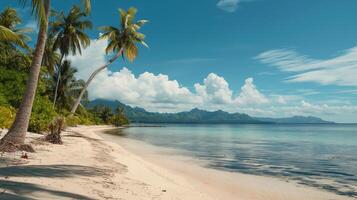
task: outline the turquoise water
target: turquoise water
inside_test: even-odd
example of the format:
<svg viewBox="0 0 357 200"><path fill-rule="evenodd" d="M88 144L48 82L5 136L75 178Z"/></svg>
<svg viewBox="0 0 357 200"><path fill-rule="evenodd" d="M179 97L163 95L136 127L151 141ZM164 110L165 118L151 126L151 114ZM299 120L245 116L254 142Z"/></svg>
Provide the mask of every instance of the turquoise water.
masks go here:
<svg viewBox="0 0 357 200"><path fill-rule="evenodd" d="M154 145L182 150L199 159L207 161L209 167L221 170L291 179L300 183L327 190L343 195L357 197L357 125L242 125L179 125L172 124L161 127L132 127L120 131L126 137L147 142Z"/></svg>

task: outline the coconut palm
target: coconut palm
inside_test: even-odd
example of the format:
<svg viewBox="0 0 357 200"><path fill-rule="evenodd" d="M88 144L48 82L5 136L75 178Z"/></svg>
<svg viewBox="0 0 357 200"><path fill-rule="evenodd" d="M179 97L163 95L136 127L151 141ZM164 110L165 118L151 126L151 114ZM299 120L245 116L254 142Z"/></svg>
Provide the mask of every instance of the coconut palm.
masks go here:
<svg viewBox="0 0 357 200"><path fill-rule="evenodd" d="M94 71L86 82L86 83L79 97L73 106L71 110L71 114L74 114L76 110L80 103L81 99L90 83L94 79L97 74L106 68L121 56L125 57L132 61L135 59L138 54L138 49L137 44L139 43L147 47L148 47L144 41L145 35L137 31L145 24L149 21L145 20L141 20L134 22L137 11L137 9L132 7L125 11L119 8L120 20L120 27L118 28L110 26L107 26L100 28L104 33L100 37L100 39L108 39L108 44L106 48L106 54L114 53L114 57L110 59L108 63Z"/></svg>
<svg viewBox="0 0 357 200"><path fill-rule="evenodd" d="M54 39L51 35L47 38L42 61L42 66L44 66L47 68L47 72L51 75L53 75L54 74L56 65L58 64L60 60L60 56L58 52L57 52L53 49Z"/></svg>
<svg viewBox="0 0 357 200"><path fill-rule="evenodd" d="M26 44L26 42L30 41L32 39L26 34L28 33L32 31L32 30L28 28L24 28L20 29L16 26L22 22L22 21L20 17L17 14L16 10L11 8L7 8L2 12L0 14L0 40L6 42L10 42L25 48L29 49L29 48ZM7 39L6 35L7 35L9 34L10 38L8 37Z"/></svg>
<svg viewBox="0 0 357 200"><path fill-rule="evenodd" d="M13 32L13 31L9 29L4 26L0 25L0 42L20 42L20 39L17 34Z"/></svg>
<svg viewBox="0 0 357 200"><path fill-rule="evenodd" d="M77 71L74 67L71 66L71 62L67 60L65 60L60 68L60 72L54 73L53 78L53 90L55 90L57 86L58 90L58 97L57 101L60 108L63 108L70 109L70 107L74 102L80 93L80 92L84 85L84 81L82 80L77 80L74 75ZM57 82L58 79L59 81L58 88L56 83ZM59 73L62 75L59 77Z"/></svg>
<svg viewBox="0 0 357 200"><path fill-rule="evenodd" d="M26 134L28 127L29 122L34 99L38 83L39 76L40 72L42 59L45 47L47 36L49 13L50 15L51 0L20 0L21 3L25 5L30 2L33 12L39 22L39 29L37 41L35 49L33 56L32 63L29 76L25 90L24 96L16 115L15 120L8 133L1 139L0 144L0 150L13 151L20 148L22 144L24 144ZM89 14L90 8L90 0L81 0L85 5L86 10Z"/></svg>
<svg viewBox="0 0 357 200"><path fill-rule="evenodd" d="M84 31L92 28L92 23L88 20L83 19L87 16L85 12L82 12L80 8L76 6L73 6L67 16L64 12L56 13L54 15L56 20L50 23L50 33L54 35L55 41L54 39L53 50L59 50L61 57L59 67L61 66L63 58L68 56L71 52L73 56L78 53L81 54L82 52L82 47L85 48L90 45L90 38L86 35ZM58 77L57 84L54 96L53 106L55 106L57 98L57 91L60 78L61 74L60 75L61 69L58 68L57 71Z"/></svg>

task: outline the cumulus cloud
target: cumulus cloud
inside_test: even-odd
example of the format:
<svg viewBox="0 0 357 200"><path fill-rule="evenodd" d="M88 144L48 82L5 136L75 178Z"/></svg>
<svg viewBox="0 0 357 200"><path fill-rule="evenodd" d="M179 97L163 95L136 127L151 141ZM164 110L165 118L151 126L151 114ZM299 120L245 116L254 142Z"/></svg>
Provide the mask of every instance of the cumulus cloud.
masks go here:
<svg viewBox="0 0 357 200"><path fill-rule="evenodd" d="M258 116L283 117L295 115L313 115L322 117L333 120L337 116L342 119L340 115L347 116L355 116L357 110L357 106L349 105L341 105L313 104L304 99L304 96L299 96L276 94L263 94L254 83L254 78L247 78L239 91L232 91L229 84L223 77L213 73L208 74L206 78L199 83L194 84L194 90L190 90L186 87L182 86L177 80L172 80L168 75L162 74L155 74L148 72L136 75L126 67L122 67L120 71L114 72L108 69L103 70L93 81L89 88L89 93L90 99L102 98L112 100L118 100L129 105L142 107L150 111L161 112L170 112L185 111L196 107L208 110L215 110L219 109L231 112L243 112L251 115ZM70 56L69 58L73 64L78 69L77 78L87 79L95 69L105 64L107 60L104 50L108 42L102 40L93 40L90 47L84 50L82 56ZM120 62L113 64L117 66Z"/></svg>
<svg viewBox="0 0 357 200"><path fill-rule="evenodd" d="M354 86L357 86L357 80L354 75L357 74L357 45L356 47L349 49L345 51L340 55L334 58L328 59L313 59L299 53L293 50L284 49L272 50L262 53L255 58L261 61L261 62L278 68L279 70L293 73L295 74L287 78L287 82L315 82L324 85Z"/></svg>
<svg viewBox="0 0 357 200"><path fill-rule="evenodd" d="M113 100L118 100L131 105L143 107L149 110L167 112L181 111L197 107L204 109L222 109L239 105L257 105L268 102L267 98L261 93L257 89L253 82L253 78L248 78L237 97L233 97L233 92L229 87L228 82L222 77L214 73L210 73L201 83L195 83L193 92L187 88L180 85L177 80L171 80L168 75L160 74L154 74L149 72L145 72L137 76L124 66L120 71L116 72L105 69L94 79L89 88L89 95L90 99L102 98ZM68 57L72 62L74 66L78 69L77 78L86 80L95 69L106 63L106 55L103 53L108 41L102 40L93 40L90 47L84 50L82 55Z"/></svg>
<svg viewBox="0 0 357 200"><path fill-rule="evenodd" d="M91 40L91 45L87 48L82 51L82 55L71 56L68 56L68 59L72 61L73 66L77 67L78 72L76 74L77 78L86 80L95 69L98 68L106 63L105 49L107 45L107 41L105 40Z"/></svg>
<svg viewBox="0 0 357 200"><path fill-rule="evenodd" d="M236 99L235 101L239 104L237 105L251 105L264 104L269 102L269 100L265 97L264 93L263 95L260 91L259 92L253 82L254 81L253 78L249 78L245 80L245 84L242 86L241 91L239 95Z"/></svg>
<svg viewBox="0 0 357 200"><path fill-rule="evenodd" d="M195 84L195 88L198 96L202 98L203 102L217 104L230 104L232 101L232 94L233 92L229 89L229 85L225 79L213 73L211 73L204 79L204 83L203 85L197 84L199 83Z"/></svg>

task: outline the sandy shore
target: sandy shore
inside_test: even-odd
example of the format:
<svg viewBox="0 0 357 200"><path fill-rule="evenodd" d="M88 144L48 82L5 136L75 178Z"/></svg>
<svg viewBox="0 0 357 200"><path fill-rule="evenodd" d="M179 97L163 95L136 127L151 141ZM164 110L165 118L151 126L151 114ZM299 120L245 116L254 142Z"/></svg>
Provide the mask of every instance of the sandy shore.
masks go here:
<svg viewBox="0 0 357 200"><path fill-rule="evenodd" d="M181 199L190 200L230 199L239 200L342 200L354 199L307 187L290 182L273 178L224 172L203 168L187 159L172 159L173 157L166 159L164 155L155 154L155 151L147 151L143 148L130 148L141 143L127 142L123 145L116 143L108 137L103 138L100 132L109 128L104 126L90 127L84 127L69 128L63 135L64 145L56 145L34 142L36 153L29 154L29 159L20 159L21 153L8 153L0 155L0 199L114 199L137 200L160 199L177 200ZM35 134L28 134L27 142L32 142L39 136Z"/></svg>

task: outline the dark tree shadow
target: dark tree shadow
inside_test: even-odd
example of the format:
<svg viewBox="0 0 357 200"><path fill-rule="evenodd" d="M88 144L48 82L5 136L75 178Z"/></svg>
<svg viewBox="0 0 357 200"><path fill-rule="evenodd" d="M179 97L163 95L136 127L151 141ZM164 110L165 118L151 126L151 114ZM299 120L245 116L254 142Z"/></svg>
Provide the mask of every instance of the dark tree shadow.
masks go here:
<svg viewBox="0 0 357 200"><path fill-rule="evenodd" d="M84 176L98 176L105 175L105 170L93 167L77 165L23 165L21 166L14 166L4 167L0 168L0 176L19 177L63 177Z"/></svg>
<svg viewBox="0 0 357 200"><path fill-rule="evenodd" d="M15 177L36 177L59 178L66 178L78 176L84 176L88 177L93 176L103 176L106 174L105 170L93 167L77 165L21 165L23 166L0 167L0 177L8 178ZM4 180L0 180L0 199L6 199L33 200L27 196L35 192L46 193L55 197L52 199L56 199L60 197L64 197L72 199L92 199L92 198L73 193L51 189L52 188L36 184L20 182L13 181L6 179ZM9 192L14 193L9 195Z"/></svg>
<svg viewBox="0 0 357 200"><path fill-rule="evenodd" d="M9 200L34 200L33 198L25 197L14 194L4 193L2 194L0 194L0 199Z"/></svg>
<svg viewBox="0 0 357 200"><path fill-rule="evenodd" d="M28 195L35 192L40 192L49 194L55 197L64 197L74 199L92 200L92 198L77 194L61 191L54 190L35 184L19 182L4 180L6 181L0 181L0 188L7 191L11 191L11 192L16 194L17 195L13 195L5 192L4 194L0 194L0 199L10 199L31 200L34 198L25 197Z"/></svg>
<svg viewBox="0 0 357 200"><path fill-rule="evenodd" d="M0 156L0 169L2 169L2 167L12 166L15 165L19 165L24 164L27 162L24 159L12 158Z"/></svg>

